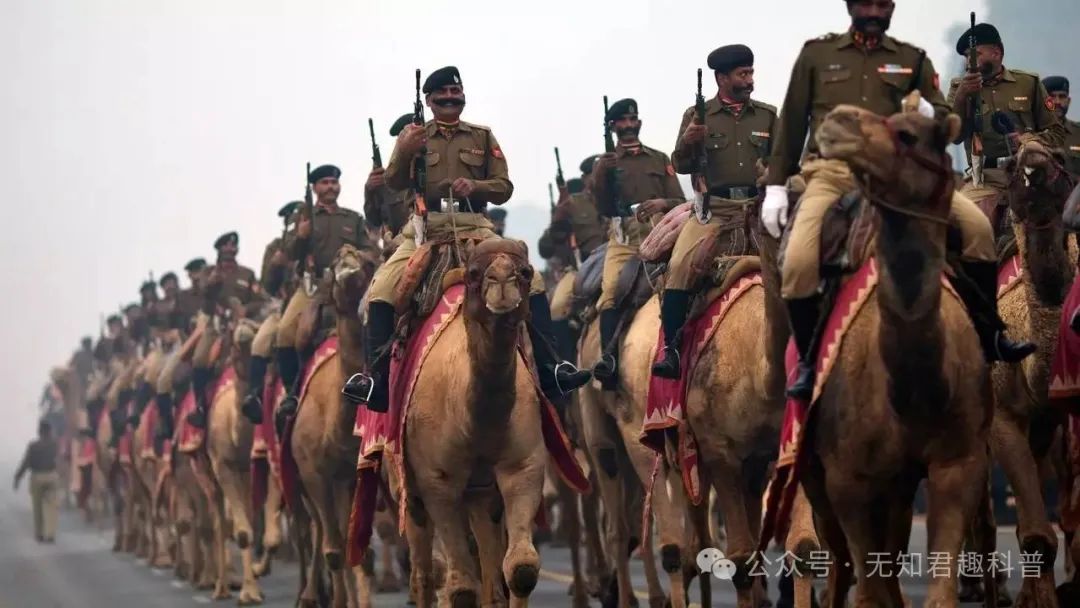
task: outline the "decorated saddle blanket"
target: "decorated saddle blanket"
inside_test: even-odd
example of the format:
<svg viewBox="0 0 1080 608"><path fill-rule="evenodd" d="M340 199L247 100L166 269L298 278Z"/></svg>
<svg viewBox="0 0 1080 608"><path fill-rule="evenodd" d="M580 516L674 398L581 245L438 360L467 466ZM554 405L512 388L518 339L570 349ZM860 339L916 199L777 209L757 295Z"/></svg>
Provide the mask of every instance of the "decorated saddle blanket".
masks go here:
<svg viewBox="0 0 1080 608"><path fill-rule="evenodd" d="M373 412L364 407L358 407L353 434L360 438L361 446L357 467L358 481L349 520L349 538L347 552L350 565L358 565L370 542L380 483L380 467L387 456L399 479L405 480L403 445L404 427L411 399L423 364L431 348L442 333L460 313L465 297L464 283L457 283L447 288L432 313L411 336L404 347L396 342L391 360L389 409L386 413ZM588 479L575 457L553 405L544 397L534 374L533 379L541 405L540 415L544 442L560 473L570 486L580 492L590 491ZM399 507L399 524L404 532L406 497L405 483L401 483L397 503ZM519 353L524 358L524 350L519 347Z"/></svg>
<svg viewBox="0 0 1080 608"><path fill-rule="evenodd" d="M753 288L762 284L761 273L756 271L744 274L736 279L721 293L716 294L701 313L688 319L682 331L680 347L682 370L681 376L678 380L654 376L650 378L645 417L639 441L657 453L656 457L661 458L664 453L666 438L669 432L674 432L677 446L677 455L686 491L694 505L698 505L704 495L699 478L696 441L686 419L686 403L690 385L702 353L713 338L720 324L733 304L743 295ZM663 356L664 332L661 326L657 339L653 360L658 362Z"/></svg>
<svg viewBox="0 0 1080 608"><path fill-rule="evenodd" d="M1050 403L1054 406L1062 408L1074 418L1080 414L1080 335L1071 327L1072 319L1080 306L1080 281L1074 281L1064 301L1060 320L1056 348L1051 365L1049 396Z"/></svg>
<svg viewBox="0 0 1080 608"><path fill-rule="evenodd" d="M850 326L876 289L878 278L876 259L872 257L841 285L823 331L817 355L815 384L812 398L809 402L792 398L787 398L784 421L782 425L779 451L774 472L765 494L765 514L758 548L764 551L772 539L781 540L786 534L791 511L799 481L799 477L806 458L806 430L812 419L813 405L817 402L835 364ZM788 343L785 359L788 386L792 383L797 373L798 354L793 340ZM942 287L956 295L946 277L942 276Z"/></svg>
<svg viewBox="0 0 1080 608"><path fill-rule="evenodd" d="M184 453L190 453L199 449L203 440L203 431L189 424L187 420L188 415L195 411L196 404L193 390L189 389L185 394L176 408L174 440L177 444L178 451Z"/></svg>
<svg viewBox="0 0 1080 608"><path fill-rule="evenodd" d="M295 513L298 506L299 471L293 455L291 438L294 428L295 416L286 422L277 453L278 462L274 465L278 472L283 496L286 506L290 511ZM336 358L338 347L338 336L331 336L323 341L309 360L303 372L301 388L298 394L299 403L302 405L311 381L317 371L324 365ZM273 417L264 414L264 423L268 420L272 421ZM271 425L268 436L273 436L274 431ZM265 483L259 491L265 492ZM264 408L267 400L264 399Z"/></svg>

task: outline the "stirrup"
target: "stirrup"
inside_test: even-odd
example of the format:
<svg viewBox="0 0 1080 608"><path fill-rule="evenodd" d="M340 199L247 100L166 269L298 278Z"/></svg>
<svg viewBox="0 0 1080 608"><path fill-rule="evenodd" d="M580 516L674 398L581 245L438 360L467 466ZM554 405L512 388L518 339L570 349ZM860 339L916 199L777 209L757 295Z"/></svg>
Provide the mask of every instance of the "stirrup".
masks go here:
<svg viewBox="0 0 1080 608"><path fill-rule="evenodd" d="M355 403L369 403L373 394L375 386L375 381L373 377L359 372L352 374L344 384L340 392L351 401ZM366 380L367 386L366 396L354 393L349 390L352 385L357 384Z"/></svg>
<svg viewBox="0 0 1080 608"><path fill-rule="evenodd" d="M664 356L663 360L653 363L651 370L654 376L656 373L658 369L663 369L669 360L673 360L675 365L676 377L681 376L681 354L678 349L673 346L665 345L662 349Z"/></svg>
<svg viewBox="0 0 1080 608"><path fill-rule="evenodd" d="M569 367L571 371L570 373L583 373L583 371L578 368L571 362L567 360L563 360L555 365L553 372L554 383L561 395L566 395L577 389L565 390L559 381L559 370Z"/></svg>

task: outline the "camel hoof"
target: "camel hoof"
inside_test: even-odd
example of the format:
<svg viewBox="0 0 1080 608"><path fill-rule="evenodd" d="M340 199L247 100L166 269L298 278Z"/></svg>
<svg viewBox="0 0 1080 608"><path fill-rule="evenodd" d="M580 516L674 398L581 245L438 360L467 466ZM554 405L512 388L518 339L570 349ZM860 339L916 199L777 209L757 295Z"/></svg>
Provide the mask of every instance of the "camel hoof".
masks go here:
<svg viewBox="0 0 1080 608"><path fill-rule="evenodd" d="M267 558L266 561L256 563L253 567L253 573L256 578L262 578L270 575L272 570L272 562Z"/></svg>
<svg viewBox="0 0 1080 608"><path fill-rule="evenodd" d="M264 599L260 593L256 592L251 592L247 593L242 593L238 599L237 605L242 606L258 605L263 603Z"/></svg>
<svg viewBox="0 0 1080 608"><path fill-rule="evenodd" d="M401 591L401 583L395 576L389 575L385 575L380 579L376 585L376 593L397 593Z"/></svg>
<svg viewBox="0 0 1080 608"><path fill-rule="evenodd" d="M479 606L476 593L472 590L464 589L466 590L458 590L452 593L450 597L450 603L452 608L474 608Z"/></svg>
<svg viewBox="0 0 1080 608"><path fill-rule="evenodd" d="M228 587L218 586L211 595L211 599L216 600L230 599L231 593Z"/></svg>
<svg viewBox="0 0 1080 608"><path fill-rule="evenodd" d="M527 597L533 590L537 584L539 571L538 567L530 564L517 565L513 570L508 586L511 592L517 597L522 598Z"/></svg>
<svg viewBox="0 0 1080 608"><path fill-rule="evenodd" d="M665 573L671 574L680 571L682 568L681 551L679 545L667 544L662 546L660 551L662 567Z"/></svg>
<svg viewBox="0 0 1080 608"><path fill-rule="evenodd" d="M341 554L337 552L328 552L323 555L327 566L331 571L337 571L341 570L344 564Z"/></svg>

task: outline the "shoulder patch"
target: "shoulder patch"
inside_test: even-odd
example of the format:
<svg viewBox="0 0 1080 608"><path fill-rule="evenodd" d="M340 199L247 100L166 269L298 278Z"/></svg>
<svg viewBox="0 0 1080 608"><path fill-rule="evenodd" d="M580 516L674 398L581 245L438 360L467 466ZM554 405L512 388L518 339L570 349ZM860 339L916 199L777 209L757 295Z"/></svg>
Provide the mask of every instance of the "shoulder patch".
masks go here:
<svg viewBox="0 0 1080 608"><path fill-rule="evenodd" d="M1051 112L1055 110L1055 105L1054 100L1050 97L1048 95L1045 99L1045 106L1047 110Z"/></svg>

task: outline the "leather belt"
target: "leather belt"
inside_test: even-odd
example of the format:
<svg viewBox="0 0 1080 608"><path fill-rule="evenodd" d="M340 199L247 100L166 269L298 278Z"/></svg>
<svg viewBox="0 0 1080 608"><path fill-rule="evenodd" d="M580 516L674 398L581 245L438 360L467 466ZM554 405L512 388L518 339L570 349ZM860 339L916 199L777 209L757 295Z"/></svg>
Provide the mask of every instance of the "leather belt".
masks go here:
<svg viewBox="0 0 1080 608"><path fill-rule="evenodd" d="M440 198L440 207L436 212L447 212L452 209L454 212L469 213L483 213L487 204L479 201L473 201L471 205L469 201L448 198Z"/></svg>
<svg viewBox="0 0 1080 608"><path fill-rule="evenodd" d="M734 200L742 200L754 198L758 196L759 190L757 186L736 186L727 185L710 188L709 193L712 196Z"/></svg>

